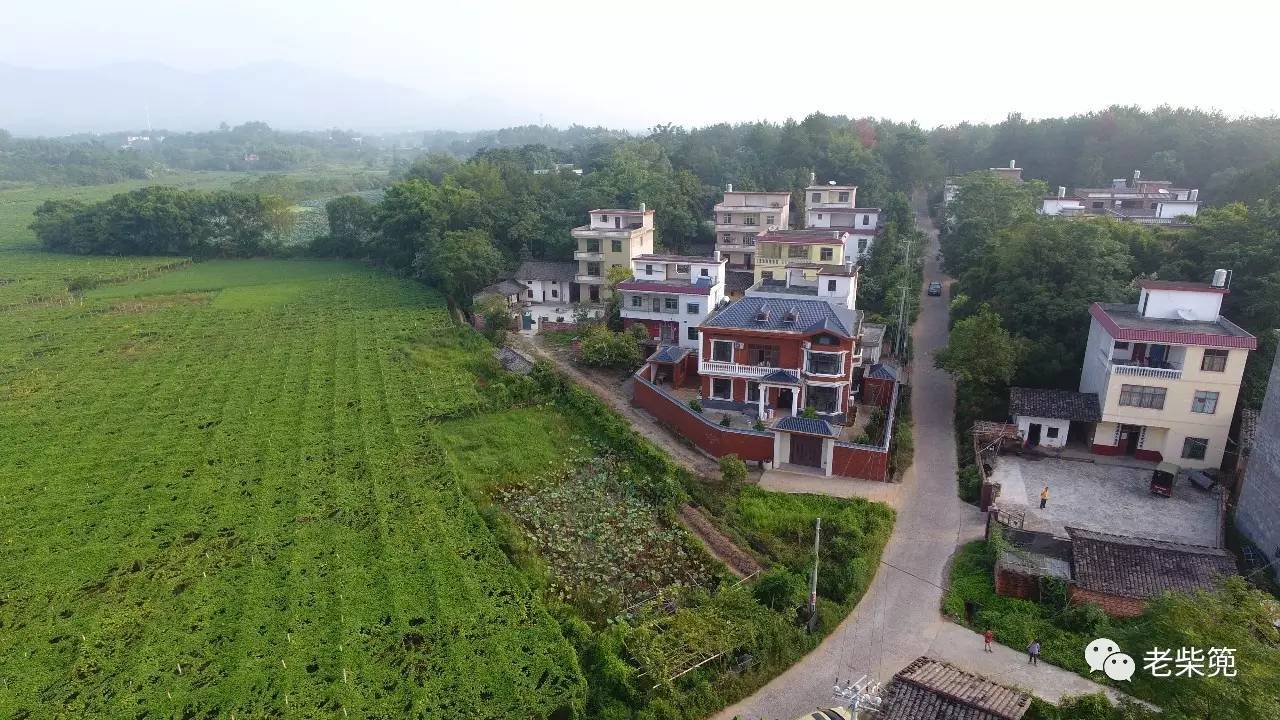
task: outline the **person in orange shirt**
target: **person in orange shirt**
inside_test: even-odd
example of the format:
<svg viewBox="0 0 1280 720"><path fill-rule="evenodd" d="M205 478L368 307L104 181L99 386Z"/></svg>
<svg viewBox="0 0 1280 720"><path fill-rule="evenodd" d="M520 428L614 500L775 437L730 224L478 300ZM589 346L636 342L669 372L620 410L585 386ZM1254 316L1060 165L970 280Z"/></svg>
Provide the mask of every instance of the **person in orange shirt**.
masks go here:
<svg viewBox="0 0 1280 720"><path fill-rule="evenodd" d="M993 652L992 645L994 637L994 633L991 629L987 629L983 635L984 643L984 651L989 653Z"/></svg>
<svg viewBox="0 0 1280 720"><path fill-rule="evenodd" d="M1039 505L1040 509L1044 509L1046 505L1049 498L1049 487L1046 485L1040 494L1040 503Z"/></svg>

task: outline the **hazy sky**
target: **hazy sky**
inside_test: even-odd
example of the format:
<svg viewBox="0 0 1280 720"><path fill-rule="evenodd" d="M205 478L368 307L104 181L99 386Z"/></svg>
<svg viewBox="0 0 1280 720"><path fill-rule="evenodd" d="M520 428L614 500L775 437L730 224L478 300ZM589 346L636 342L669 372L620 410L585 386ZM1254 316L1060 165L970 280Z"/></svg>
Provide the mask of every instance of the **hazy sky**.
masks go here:
<svg viewBox="0 0 1280 720"><path fill-rule="evenodd" d="M1276 2L1040 2L716 2L499 1L395 2L388 0L187 0L129 5L89 0L8 3L0 62L33 67L83 67L123 61L157 61L188 70L208 70L274 59L401 84L458 102L502 105L511 122L584 123L639 129L661 122L691 124L800 116L812 111L915 119L925 126L998 119L1015 110L1031 117L1071 114L1116 103L1193 105L1238 114L1280 114L1276 28L1280 26L1280 10Z"/></svg>

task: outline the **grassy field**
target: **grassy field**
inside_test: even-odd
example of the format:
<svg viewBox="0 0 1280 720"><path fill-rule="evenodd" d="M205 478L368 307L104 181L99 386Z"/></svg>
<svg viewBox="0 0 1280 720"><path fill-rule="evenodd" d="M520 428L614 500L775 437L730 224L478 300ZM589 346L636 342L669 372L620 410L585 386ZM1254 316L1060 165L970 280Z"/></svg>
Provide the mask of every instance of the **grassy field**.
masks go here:
<svg viewBox="0 0 1280 720"><path fill-rule="evenodd" d="M586 687L573 650L523 575L503 555L431 427L481 402L473 367L484 360L485 348L452 328L433 293L356 266L323 262L239 261L205 263L132 283L98 288L77 305L25 305L0 312L0 493L9 519L0 526L0 717L462 717L544 716L580 703Z"/></svg>

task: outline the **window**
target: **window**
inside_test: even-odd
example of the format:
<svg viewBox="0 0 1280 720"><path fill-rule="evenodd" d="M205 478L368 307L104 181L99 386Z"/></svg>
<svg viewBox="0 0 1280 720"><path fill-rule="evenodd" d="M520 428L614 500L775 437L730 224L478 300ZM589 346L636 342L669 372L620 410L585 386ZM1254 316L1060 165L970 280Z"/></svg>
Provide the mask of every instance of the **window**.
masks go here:
<svg viewBox="0 0 1280 720"><path fill-rule="evenodd" d="M593 240L586 240L585 244L585 248L586 252L596 253L600 252L600 244L599 240Z"/></svg>
<svg viewBox="0 0 1280 720"><path fill-rule="evenodd" d="M762 280L773 280L774 276L773 271L762 271L761 276Z"/></svg>
<svg viewBox="0 0 1280 720"><path fill-rule="evenodd" d="M729 233L722 233L721 238L721 242L728 244L732 244L732 235Z"/></svg>
<svg viewBox="0 0 1280 720"><path fill-rule="evenodd" d="M1105 204L1101 201L1096 201L1092 203L1092 207L1095 209L1103 209Z"/></svg>
<svg viewBox="0 0 1280 720"><path fill-rule="evenodd" d="M1116 341L1113 346L1115 350L1129 350L1129 342L1124 342Z"/></svg>
<svg viewBox="0 0 1280 720"><path fill-rule="evenodd" d="M862 218L862 223L865 227L866 226L870 224L870 215L863 215Z"/></svg>
<svg viewBox="0 0 1280 720"><path fill-rule="evenodd" d="M835 292L837 288L837 281L834 279L828 279L827 284L827 290L830 292Z"/></svg>
<svg viewBox="0 0 1280 720"><path fill-rule="evenodd" d="M1208 440L1203 438L1185 437L1181 457L1187 459L1204 460L1206 456L1207 450Z"/></svg>
<svg viewBox="0 0 1280 720"><path fill-rule="evenodd" d="M712 360L716 362L733 362L733 354L734 342L726 340L711 340L712 352Z"/></svg>
<svg viewBox="0 0 1280 720"><path fill-rule="evenodd" d="M817 219L820 220L824 219L823 218L823 214L822 213L818 213L817 215Z"/></svg>
<svg viewBox="0 0 1280 720"><path fill-rule="evenodd" d="M779 350L777 346L767 345L757 345L753 344L747 346L747 364L756 366L777 367L778 365Z"/></svg>
<svg viewBox="0 0 1280 720"><path fill-rule="evenodd" d="M813 342L819 345L836 345L838 341L834 336L823 334L814 337Z"/></svg>
<svg viewBox="0 0 1280 720"><path fill-rule="evenodd" d="M758 402L760 398L760 387L758 382L754 381L748 381L747 386L747 400L750 402Z"/></svg>
<svg viewBox="0 0 1280 720"><path fill-rule="evenodd" d="M638 308L643 306L643 297L639 295L631 295L631 306Z"/></svg>
<svg viewBox="0 0 1280 720"><path fill-rule="evenodd" d="M622 246L622 240L611 240L611 251L615 253L620 253L623 251Z"/></svg>
<svg viewBox="0 0 1280 720"><path fill-rule="evenodd" d="M732 214L724 214L722 219L723 224L732 224Z"/></svg>
<svg viewBox="0 0 1280 720"><path fill-rule="evenodd" d="M744 218L744 225L750 226L754 226L758 224L758 215L746 215Z"/></svg>
<svg viewBox="0 0 1280 720"><path fill-rule="evenodd" d="M1122 385L1119 400L1119 405L1153 409L1163 409L1167 389L1161 387L1128 385Z"/></svg>
<svg viewBox="0 0 1280 720"><path fill-rule="evenodd" d="M667 297L669 298L664 298L664 310L669 311L678 311L679 300L676 298Z"/></svg>
<svg viewBox="0 0 1280 720"><path fill-rule="evenodd" d="M686 264L676 264L676 274L688 274L690 271L690 265Z"/></svg>
<svg viewBox="0 0 1280 720"><path fill-rule="evenodd" d="M822 196L820 192L816 192L811 194L811 201L814 203L822 203Z"/></svg>
<svg viewBox="0 0 1280 720"><path fill-rule="evenodd" d="M687 329L687 336L688 340L692 340L696 341L698 338L698 328L695 326L689 326Z"/></svg>
<svg viewBox="0 0 1280 720"><path fill-rule="evenodd" d="M601 215L600 218L601 222L607 223L608 221L608 216L606 215Z"/></svg>
<svg viewBox="0 0 1280 720"><path fill-rule="evenodd" d="M766 215L766 224L771 226L776 224L776 215Z"/></svg>
<svg viewBox="0 0 1280 720"><path fill-rule="evenodd" d="M841 355L834 353L810 352L808 356L808 365L807 370L809 373L825 375L838 375L842 373L843 367Z"/></svg>
<svg viewBox="0 0 1280 720"><path fill-rule="evenodd" d="M687 303L687 314L698 314L700 311L700 303Z"/></svg>
<svg viewBox="0 0 1280 720"><path fill-rule="evenodd" d="M713 378L711 382L711 397L718 399L730 400L732 395L732 380L725 378Z"/></svg>
<svg viewBox="0 0 1280 720"><path fill-rule="evenodd" d="M601 262L588 262L586 275L598 277L602 275Z"/></svg>
<svg viewBox="0 0 1280 720"><path fill-rule="evenodd" d="M1055 426L1050 426L1046 428L1046 436L1049 438L1057 438L1059 435L1059 428Z"/></svg>
<svg viewBox="0 0 1280 720"><path fill-rule="evenodd" d="M850 198L850 194L847 192L838 192L838 202L845 203L843 202L848 202Z"/></svg>
<svg viewBox="0 0 1280 720"><path fill-rule="evenodd" d="M866 251L867 245L867 238L858 238L858 251L860 254Z"/></svg>
<svg viewBox="0 0 1280 720"><path fill-rule="evenodd" d="M662 308L662 302L660 298L655 297L651 299L652 312L661 312Z"/></svg>
<svg viewBox="0 0 1280 720"><path fill-rule="evenodd" d="M528 299L529 298L533 298L534 296L533 290L531 288L526 291Z"/></svg>
<svg viewBox="0 0 1280 720"><path fill-rule="evenodd" d="M555 299L559 297L558 290L556 289L552 289L551 292L551 296L554 300Z"/></svg>
<svg viewBox="0 0 1280 720"><path fill-rule="evenodd" d="M1196 391L1194 396L1191 410L1195 413L1215 414L1219 393L1214 391Z"/></svg>
<svg viewBox="0 0 1280 720"><path fill-rule="evenodd" d="M807 259L809 256L809 250L808 246L798 245L793 245L788 247L788 258L803 258Z"/></svg>
<svg viewBox="0 0 1280 720"><path fill-rule="evenodd" d="M1150 209L1155 211L1158 207L1158 203L1154 202L1150 203Z"/></svg>
<svg viewBox="0 0 1280 720"><path fill-rule="evenodd" d="M1205 349L1202 361L1201 370L1211 372L1224 372L1229 351L1220 349Z"/></svg>
<svg viewBox="0 0 1280 720"><path fill-rule="evenodd" d="M833 248L820 248L820 261L824 262L828 262L832 261L834 254Z"/></svg>
<svg viewBox="0 0 1280 720"><path fill-rule="evenodd" d="M653 265L651 264L646 264L645 267L645 274L650 275L654 274L653 273Z"/></svg>
<svg viewBox="0 0 1280 720"><path fill-rule="evenodd" d="M700 273L701 277L710 277L709 270L708 268L701 268Z"/></svg>

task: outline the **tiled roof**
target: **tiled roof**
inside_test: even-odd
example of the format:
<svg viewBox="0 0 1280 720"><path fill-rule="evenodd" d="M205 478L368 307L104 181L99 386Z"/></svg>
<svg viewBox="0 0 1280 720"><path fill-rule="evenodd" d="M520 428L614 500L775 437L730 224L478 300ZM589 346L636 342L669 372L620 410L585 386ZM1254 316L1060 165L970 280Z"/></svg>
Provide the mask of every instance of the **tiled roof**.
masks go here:
<svg viewBox="0 0 1280 720"><path fill-rule="evenodd" d="M534 362L528 357L518 351L506 346L494 350L495 357L499 362L503 368L511 372L525 375L530 373L534 366Z"/></svg>
<svg viewBox="0 0 1280 720"><path fill-rule="evenodd" d="M496 295L507 296L520 294L527 290L527 286L517 280L508 279L501 280L484 288L475 294L478 296L485 295Z"/></svg>
<svg viewBox="0 0 1280 720"><path fill-rule="evenodd" d="M837 435L828 422L821 419L790 416L779 419L773 424L773 428L780 431L833 437Z"/></svg>
<svg viewBox="0 0 1280 720"><path fill-rule="evenodd" d="M1216 287L1206 283L1182 281L1168 281L1149 279L1143 279L1138 282L1139 287L1151 290L1177 290L1203 292L1211 292L1223 294L1229 294L1229 290L1224 287Z"/></svg>
<svg viewBox="0 0 1280 720"><path fill-rule="evenodd" d="M709 282L701 282L704 278L698 278L699 282L659 280L628 280L620 283L615 287L619 290L624 290L640 292L667 292L681 294L709 295L711 286Z"/></svg>
<svg viewBox="0 0 1280 720"><path fill-rule="evenodd" d="M822 300L811 300L799 298L782 298L747 296L733 303L705 321L702 326L778 332L810 333L810 329L821 324L830 332L846 338L851 337L857 328L858 316L852 311L845 311L842 316L833 305ZM795 319L790 322L786 321L788 313L794 311ZM765 320L761 321L757 319L762 311L767 313Z"/></svg>
<svg viewBox="0 0 1280 720"><path fill-rule="evenodd" d="M895 675L882 701L881 720L1019 720L1031 706L1031 699L1028 694L1000 685L941 661L923 655Z"/></svg>
<svg viewBox="0 0 1280 720"><path fill-rule="evenodd" d="M578 264L573 262L524 261L514 274L515 279L526 283L533 280L567 282L573 282L578 269Z"/></svg>
<svg viewBox="0 0 1280 720"><path fill-rule="evenodd" d="M1100 406L1097 394L1054 389L1011 387L1009 393L1009 413L1014 416L1027 416L1089 422L1098 422L1101 418Z"/></svg>
<svg viewBox="0 0 1280 720"><path fill-rule="evenodd" d="M864 373L864 377L869 377L874 379L889 380L897 380L896 372L891 368L880 363L876 363Z"/></svg>
<svg viewBox="0 0 1280 720"><path fill-rule="evenodd" d="M651 355L647 360L664 363L676 363L682 361L691 351L690 349L676 345L665 345L658 348L656 352Z"/></svg>
<svg viewBox="0 0 1280 720"><path fill-rule="evenodd" d="M752 271L740 271L728 270L725 279L726 292L742 292L751 287L754 283L754 276Z"/></svg>
<svg viewBox="0 0 1280 720"><path fill-rule="evenodd" d="M841 236L846 233L842 231L825 229L808 229L804 230L783 230L769 231L756 236L757 245L762 242L775 242L799 244L834 244L842 242Z"/></svg>
<svg viewBox="0 0 1280 720"><path fill-rule="evenodd" d="M1090 308L1091 316L1100 323L1115 340L1126 341L1168 343L1214 347L1257 349L1257 339L1222 316L1214 321L1194 321L1178 319L1150 318L1141 316L1136 305L1108 303L1093 303Z"/></svg>
<svg viewBox="0 0 1280 720"><path fill-rule="evenodd" d="M800 380L794 372L782 369L778 369L762 377L759 382L766 383L782 383L800 385Z"/></svg>
<svg viewBox="0 0 1280 720"><path fill-rule="evenodd" d="M1212 588L1221 576L1236 574L1235 561L1231 554L1223 549L1123 536L1068 527L1066 531L1072 540L1072 566L1075 583L1083 589L1126 597L1143 599L1155 597L1166 591L1191 591Z"/></svg>

